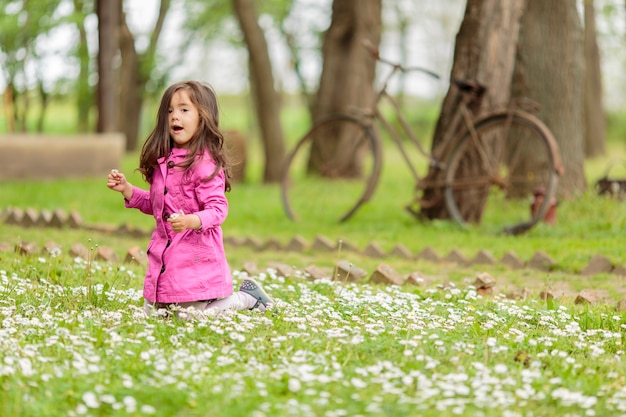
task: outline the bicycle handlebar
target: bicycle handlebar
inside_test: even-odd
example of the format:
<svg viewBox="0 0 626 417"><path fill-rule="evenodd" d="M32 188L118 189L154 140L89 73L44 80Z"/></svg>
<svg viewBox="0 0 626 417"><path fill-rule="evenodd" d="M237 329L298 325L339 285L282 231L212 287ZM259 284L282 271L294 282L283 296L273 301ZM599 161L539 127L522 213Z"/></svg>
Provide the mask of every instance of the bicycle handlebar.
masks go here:
<svg viewBox="0 0 626 417"><path fill-rule="evenodd" d="M409 72L414 71L421 72L425 74L429 75L436 79L440 79L440 76L432 71L422 67L406 67L399 63L394 62L386 59L380 56L380 52L378 48L368 39L363 39L362 44L367 50L375 60L379 61L388 65L392 66L393 68L402 72Z"/></svg>

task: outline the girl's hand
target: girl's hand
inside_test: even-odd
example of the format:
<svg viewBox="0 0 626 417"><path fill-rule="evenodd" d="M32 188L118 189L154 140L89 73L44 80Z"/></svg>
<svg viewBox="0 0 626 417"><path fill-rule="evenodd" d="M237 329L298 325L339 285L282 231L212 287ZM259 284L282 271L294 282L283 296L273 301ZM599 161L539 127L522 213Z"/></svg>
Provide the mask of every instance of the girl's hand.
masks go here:
<svg viewBox="0 0 626 417"><path fill-rule="evenodd" d="M115 191L117 191L123 194L125 199L129 200L132 195L132 186L126 179L125 175L114 168L108 175L107 180L107 187Z"/></svg>
<svg viewBox="0 0 626 417"><path fill-rule="evenodd" d="M201 227L201 222L199 217L195 214L185 215L182 210L177 213L173 213L167 220L171 225L173 231L177 233L183 232L184 230L189 229L195 230Z"/></svg>

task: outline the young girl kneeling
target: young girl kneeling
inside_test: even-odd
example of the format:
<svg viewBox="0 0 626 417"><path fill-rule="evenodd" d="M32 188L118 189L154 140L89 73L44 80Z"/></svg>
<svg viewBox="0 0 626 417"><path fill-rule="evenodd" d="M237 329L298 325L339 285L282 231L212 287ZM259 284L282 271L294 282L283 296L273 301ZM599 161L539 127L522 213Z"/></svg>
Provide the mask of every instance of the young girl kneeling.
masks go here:
<svg viewBox="0 0 626 417"><path fill-rule="evenodd" d="M138 169L149 184L149 192L129 184L123 173L113 169L108 176L107 187L124 195L125 207L138 209L143 213L155 216L156 225L147 249L149 263L145 277L143 293L145 299L144 310L148 316L157 308L193 308L198 311L216 313L231 309L255 309L264 310L274 302L253 279L243 279L238 292L233 293L233 280L225 254L221 225L227 217L229 205L224 192L230 191L229 168L224 149L224 138L219 128L219 117L216 95L210 86L196 81L186 81L173 84L164 93L157 113L157 124L142 147Z"/></svg>

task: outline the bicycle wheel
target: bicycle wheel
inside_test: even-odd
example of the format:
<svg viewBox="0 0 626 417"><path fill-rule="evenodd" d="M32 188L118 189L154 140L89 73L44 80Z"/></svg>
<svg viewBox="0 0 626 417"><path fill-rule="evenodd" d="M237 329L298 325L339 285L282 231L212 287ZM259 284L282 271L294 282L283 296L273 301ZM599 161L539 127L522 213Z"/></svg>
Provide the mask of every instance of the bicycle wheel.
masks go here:
<svg viewBox="0 0 626 417"><path fill-rule="evenodd" d="M446 168L444 197L448 211L452 218L462 225L469 223L482 223L510 234L519 234L528 230L544 217L553 204L560 170L560 158L556 143L546 126L538 119L530 114L519 111L512 116L504 112L488 116L476 122L473 128L463 134L451 154Z"/></svg>
<svg viewBox="0 0 626 417"><path fill-rule="evenodd" d="M298 143L288 156L283 168L281 184L281 191L283 207L288 217L293 220L305 219L309 221L327 222L346 221L372 196L379 178L382 164L382 156L378 141L371 128L351 116L335 116L317 123Z"/></svg>

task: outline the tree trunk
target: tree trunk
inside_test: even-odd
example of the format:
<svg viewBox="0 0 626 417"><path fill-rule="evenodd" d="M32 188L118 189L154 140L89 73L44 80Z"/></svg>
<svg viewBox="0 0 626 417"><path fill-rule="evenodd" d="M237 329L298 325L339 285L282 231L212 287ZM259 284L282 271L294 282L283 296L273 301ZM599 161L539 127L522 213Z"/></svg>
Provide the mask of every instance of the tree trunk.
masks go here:
<svg viewBox="0 0 626 417"><path fill-rule="evenodd" d="M148 47L143 53L139 54L136 49L133 35L128 26L120 4L120 42L121 58L119 109L119 129L126 135L126 149L131 152L137 148L145 87L150 78L150 72L153 70L158 40L162 31L165 18L170 8L171 0L161 0L155 26L151 33Z"/></svg>
<svg viewBox="0 0 626 417"><path fill-rule="evenodd" d="M514 95L519 96L527 96L541 104L541 109L537 115L550 129L558 142L565 170L559 181L558 193L559 197L568 197L585 189L586 185L583 169L584 155L584 117L583 94L584 77L583 34L575 0L528 0L527 8L522 21L515 72Z"/></svg>
<svg viewBox="0 0 626 417"><path fill-rule="evenodd" d="M330 114L345 112L352 107L362 108L371 106L374 99L375 62L362 44L365 39L377 46L380 42L382 11L381 0L334 0L332 8L332 20L323 40L323 65L319 89L314 108L313 120L315 121ZM352 145L335 142L331 143L320 138L315 141L310 163L312 169L319 172L324 161L317 161L315 156L333 154L337 156L338 165L346 168L341 172L334 172L333 175L351 177L360 175L360 167L358 153L346 152L341 149L353 149ZM324 147L324 151L316 152L314 147Z"/></svg>
<svg viewBox="0 0 626 417"><path fill-rule="evenodd" d="M249 68L250 78L257 118L260 126L261 134L265 155L264 183L275 182L280 180L282 165L285 154L284 138L280 118L280 97L275 88L271 62L269 55L268 47L263 30L258 23L258 14L256 9L255 0L233 0L233 7L238 19L249 54Z"/></svg>
<svg viewBox="0 0 626 417"><path fill-rule="evenodd" d="M289 51L291 63L292 63L294 73L297 79L301 96L304 98L305 103L310 115L312 115L313 111L314 95L311 88L308 86L305 74L303 71L303 65L305 64L301 56L301 51L297 44L295 35L281 27L281 34L285 39L286 45Z"/></svg>
<svg viewBox="0 0 626 417"><path fill-rule="evenodd" d="M140 78L139 57L135 48L134 38L126 22L125 14L122 11L120 23L120 43L121 61L119 91L119 104L118 108L119 120L119 130L125 134L126 138L126 151L132 151L137 149L141 111L143 102L142 97L143 93L142 82Z"/></svg>
<svg viewBox="0 0 626 417"><path fill-rule="evenodd" d="M585 156L590 157L601 155L605 153L605 146L606 130L603 101L603 92L600 61L600 55L596 35L595 12L593 0L585 0L584 5L584 44L585 66L584 108L585 118Z"/></svg>
<svg viewBox="0 0 626 417"><path fill-rule="evenodd" d="M37 85L41 104L41 109L37 124L37 133L43 133L46 111L48 107L50 96L44 88L43 79L42 77L38 77Z"/></svg>
<svg viewBox="0 0 626 417"><path fill-rule="evenodd" d="M7 133L15 133L15 124L14 101L14 96L13 91L12 84L9 83L5 88L4 95L4 107L7 123Z"/></svg>
<svg viewBox="0 0 626 417"><path fill-rule="evenodd" d="M97 90L98 112L97 132L108 132L115 131L117 127L116 100L116 89L114 65L114 60L118 47L118 42L117 31L119 19L118 9L118 2L114 0L97 0L96 2L98 21L98 38L99 42L98 59L98 73L99 77Z"/></svg>
<svg viewBox="0 0 626 417"><path fill-rule="evenodd" d="M507 103L510 98L510 89L515 61L515 50L519 32L520 23L526 0L468 0L463 20L456 38L454 60L450 78L451 86L444 100L433 138L432 151L436 158L445 162L450 150L450 141L461 128L465 127L460 110L462 96L458 88L454 86L454 79L474 80L487 88L482 100L483 105L470 108L476 115L487 109ZM448 218L441 187L432 184L443 180L444 171L432 167L420 187L418 193L413 211L429 219ZM479 218L482 207L481 202L470 202L476 206L467 209L472 218Z"/></svg>
<svg viewBox="0 0 626 417"><path fill-rule="evenodd" d="M77 130L80 132L86 132L90 131L89 117L93 102L92 88L89 84L90 68L89 66L90 60L87 39L87 33L84 20L80 20L76 25L79 35L77 51L77 55L79 62L79 73L77 81L77 101L78 111ZM80 0L74 0L74 7L77 12L83 13L84 1ZM112 93L115 94L115 89Z"/></svg>

